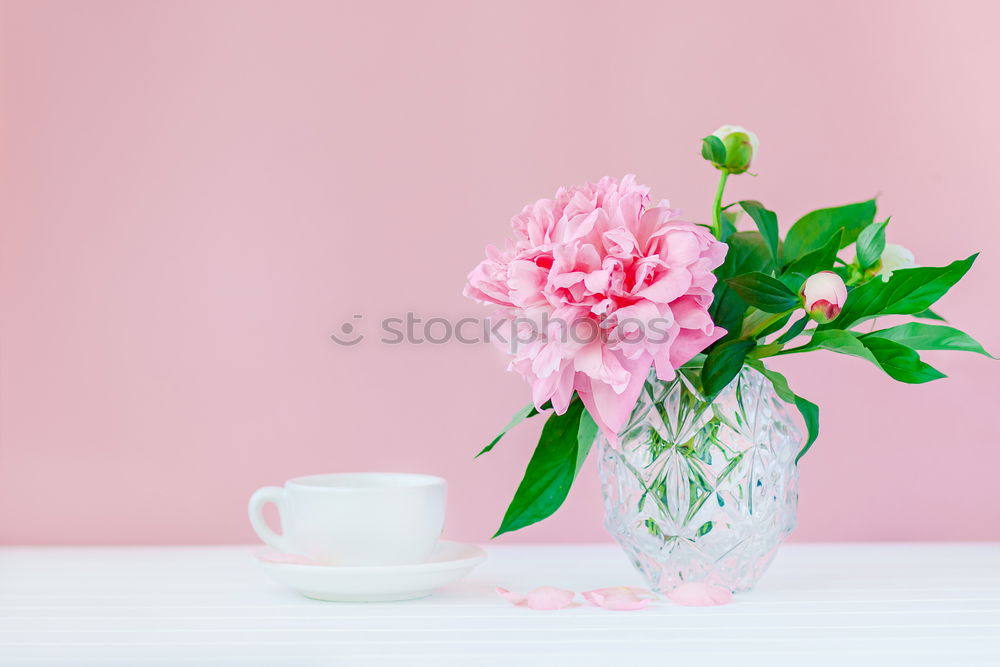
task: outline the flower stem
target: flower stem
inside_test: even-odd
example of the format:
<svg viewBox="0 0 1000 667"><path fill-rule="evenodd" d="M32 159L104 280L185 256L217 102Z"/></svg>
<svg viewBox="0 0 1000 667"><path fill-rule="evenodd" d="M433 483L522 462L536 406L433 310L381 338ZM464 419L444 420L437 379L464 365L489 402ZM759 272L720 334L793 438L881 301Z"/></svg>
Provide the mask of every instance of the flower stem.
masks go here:
<svg viewBox="0 0 1000 667"><path fill-rule="evenodd" d="M813 347L808 343L807 343L791 348L783 349L770 356L775 356L798 353L818 349Z"/></svg>
<svg viewBox="0 0 1000 667"><path fill-rule="evenodd" d="M713 223L712 226L712 231L715 237L721 240L722 220L722 212L721 201L728 177L729 173L723 170L721 173L713 205L712 216Z"/></svg>

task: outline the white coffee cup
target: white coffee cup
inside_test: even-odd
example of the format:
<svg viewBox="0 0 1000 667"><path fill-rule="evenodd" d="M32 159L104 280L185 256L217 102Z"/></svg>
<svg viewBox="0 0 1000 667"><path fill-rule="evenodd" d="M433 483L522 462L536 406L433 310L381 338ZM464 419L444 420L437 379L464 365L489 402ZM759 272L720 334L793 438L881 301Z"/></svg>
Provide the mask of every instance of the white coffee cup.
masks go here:
<svg viewBox="0 0 1000 667"><path fill-rule="evenodd" d="M249 500L249 517L254 530L267 545L279 552L306 556L322 564L355 566L412 564L424 562L430 555L441 534L444 522L447 486L445 479L429 475L394 473L339 473L300 477L287 481L283 487L262 487ZM278 508L282 533L277 533L264 521L263 506L272 501Z"/></svg>

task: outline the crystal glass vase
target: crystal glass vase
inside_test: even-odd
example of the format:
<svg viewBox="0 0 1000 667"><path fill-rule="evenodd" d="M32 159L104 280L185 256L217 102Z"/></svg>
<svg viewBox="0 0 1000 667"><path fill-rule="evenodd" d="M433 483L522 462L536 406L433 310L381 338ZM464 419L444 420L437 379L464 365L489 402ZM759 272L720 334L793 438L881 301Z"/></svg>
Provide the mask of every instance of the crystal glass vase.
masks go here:
<svg viewBox="0 0 1000 667"><path fill-rule="evenodd" d="M665 383L651 375L627 425L622 429L617 446L598 435L599 469L606 513L605 525L653 589L666 593L684 582L700 581L739 591L749 590L768 567L780 544L796 525L798 471L794 460L803 440L787 404L778 398L769 380L748 366L710 403L699 390L699 369L681 369L674 380Z"/></svg>

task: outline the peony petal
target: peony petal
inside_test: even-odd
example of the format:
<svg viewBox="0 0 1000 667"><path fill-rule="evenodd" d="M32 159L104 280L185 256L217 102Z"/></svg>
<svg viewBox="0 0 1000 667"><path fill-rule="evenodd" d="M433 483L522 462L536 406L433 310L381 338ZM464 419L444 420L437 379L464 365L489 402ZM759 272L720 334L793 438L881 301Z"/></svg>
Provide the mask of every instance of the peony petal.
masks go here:
<svg viewBox="0 0 1000 667"><path fill-rule="evenodd" d="M713 322L706 307L700 304L697 297L691 296L684 296L670 303L669 307L677 323L685 329L697 329L709 335L713 329Z"/></svg>
<svg viewBox="0 0 1000 667"><path fill-rule="evenodd" d="M618 258L630 258L635 255L638 244L632 233L627 229L623 227L618 227L605 232L602 237L603 245L609 255Z"/></svg>
<svg viewBox="0 0 1000 667"><path fill-rule="evenodd" d="M553 408L557 414L564 414L566 411L572 399L573 393L575 373L571 362L566 361L564 366L558 374L558 380L551 397Z"/></svg>
<svg viewBox="0 0 1000 667"><path fill-rule="evenodd" d="M555 610L565 608L571 604L575 596L575 592L567 590L546 586L537 588L527 595L527 606L532 609L539 610Z"/></svg>
<svg viewBox="0 0 1000 667"><path fill-rule="evenodd" d="M501 587L497 587L495 590L497 594L509 602L514 605L521 605L525 600L525 596L521 594L513 592Z"/></svg>
<svg viewBox="0 0 1000 667"><path fill-rule="evenodd" d="M692 284L692 274L685 268L674 268L659 272L652 283L636 292L635 296L643 298L656 303L668 303L684 295Z"/></svg>
<svg viewBox="0 0 1000 667"><path fill-rule="evenodd" d="M639 227L635 234L638 243L643 252L648 254L650 249L650 240L654 238L654 233L663 228L679 211L671 209L668 206L662 205L657 207L648 209L641 214Z"/></svg>
<svg viewBox="0 0 1000 667"><path fill-rule="evenodd" d="M589 412L606 436L614 436L625 424L632 411L645 383L652 360L651 355L645 354L634 360L626 359L622 364L629 370L631 376L627 386L619 394L607 383L591 380L589 392L577 391Z"/></svg>
<svg viewBox="0 0 1000 667"><path fill-rule="evenodd" d="M676 604L687 606L714 606L727 604L732 601L732 593L728 589L702 582L689 582L682 584L667 594L666 597Z"/></svg>
<svg viewBox="0 0 1000 667"><path fill-rule="evenodd" d="M525 595L519 594L500 587L496 588L496 592L507 601L517 606L525 606L534 610L556 610L565 608L571 604L576 594L572 591L546 586L535 589Z"/></svg>
<svg viewBox="0 0 1000 667"><path fill-rule="evenodd" d="M647 607L654 597L652 593L645 589L625 586L597 589L583 592L582 597L591 604L605 609L615 611L638 610Z"/></svg>
<svg viewBox="0 0 1000 667"><path fill-rule="evenodd" d="M575 378L574 387L577 394L584 404L588 412L604 436L611 442L613 446L617 446L617 430L612 429L604 420L600 413L597 409L596 402L593 396L591 379L582 373L576 373Z"/></svg>
<svg viewBox="0 0 1000 667"><path fill-rule="evenodd" d="M690 264L700 257L702 250L697 234L682 228L674 228L664 235L662 247L659 253L671 267L686 266Z"/></svg>
<svg viewBox="0 0 1000 667"><path fill-rule="evenodd" d="M596 338L580 349L575 358L575 370L585 374L598 383L607 387L618 394L624 391L629 384L632 378L623 362L616 353L606 347L599 338Z"/></svg>
<svg viewBox="0 0 1000 667"><path fill-rule="evenodd" d="M611 275L611 270L597 270L587 275L584 279L584 284L587 290L594 294L605 294L610 287Z"/></svg>
<svg viewBox="0 0 1000 667"><path fill-rule="evenodd" d="M646 608L651 601L649 598L642 598L632 595L624 594L613 595L605 596L602 601L598 604L601 608L612 611L625 611L640 610Z"/></svg>
<svg viewBox="0 0 1000 667"><path fill-rule="evenodd" d="M676 369L692 359L696 355L717 340L723 337L728 332L724 329L716 326L710 334L694 329L681 329L677 337L674 341L669 352L669 366ZM660 367L657 365L658 372Z"/></svg>
<svg viewBox="0 0 1000 667"><path fill-rule="evenodd" d="M532 372L528 374L531 378L532 401L538 411L541 412L543 407L552 397L559 385L560 375L553 373L546 377L539 377Z"/></svg>

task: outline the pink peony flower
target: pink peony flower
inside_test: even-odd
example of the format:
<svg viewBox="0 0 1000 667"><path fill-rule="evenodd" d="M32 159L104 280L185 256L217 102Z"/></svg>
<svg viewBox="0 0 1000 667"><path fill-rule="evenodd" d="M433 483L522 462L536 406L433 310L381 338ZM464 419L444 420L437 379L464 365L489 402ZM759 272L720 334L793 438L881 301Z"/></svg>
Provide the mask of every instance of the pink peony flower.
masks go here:
<svg viewBox="0 0 1000 667"><path fill-rule="evenodd" d="M649 189L627 176L620 181L606 176L596 183L560 189L553 199L538 200L512 219L514 238L503 250L487 247L486 258L469 274L466 296L498 307L498 316L504 320L505 347L513 357L510 367L531 383L533 403L540 409L549 400L557 413L564 413L576 391L599 426L613 439L627 420L652 367L661 380L673 379L676 369L727 332L715 326L708 313L716 280L712 271L722 264L728 247L700 226L675 219L677 214L665 200L650 208Z"/></svg>

